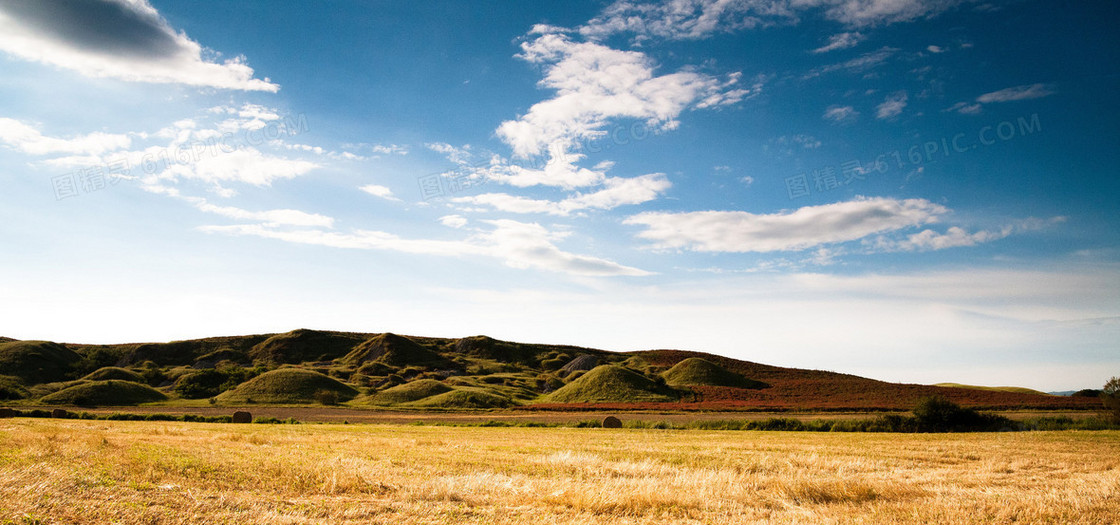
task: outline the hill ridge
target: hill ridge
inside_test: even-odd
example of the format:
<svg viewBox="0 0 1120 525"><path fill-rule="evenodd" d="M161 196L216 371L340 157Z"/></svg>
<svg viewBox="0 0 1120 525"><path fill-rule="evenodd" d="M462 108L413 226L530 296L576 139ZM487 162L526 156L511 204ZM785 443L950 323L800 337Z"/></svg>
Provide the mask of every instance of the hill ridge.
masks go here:
<svg viewBox="0 0 1120 525"><path fill-rule="evenodd" d="M724 370L748 382L704 381L677 386L684 394L676 401L652 402L656 397L623 404L633 408L698 409L829 409L878 410L905 409L922 396L941 395L968 407L1007 409L1023 408L1094 409L1094 399L1061 397L1035 393L893 383L841 372L777 366L698 351L663 349L621 352L566 345L509 342L478 334L461 338L402 335L388 332L376 333L299 329L288 332L210 337L154 343L89 344L61 343L49 348L63 348L81 358L59 361L64 377L50 376L52 381L76 380L103 367L122 367L145 378L148 384L172 396L178 379L204 370L220 379L212 384L228 390L266 371L285 367L297 367L326 375L361 393L360 400L388 388L418 380L443 381L450 387L492 395L527 407L556 408L548 394L579 380L587 372L559 370L562 365L581 355L595 356L599 365L623 366L655 382L664 382L662 374L687 358L712 363L714 371ZM369 352L378 340L406 349L399 359L379 360ZM20 377L8 390L15 393L55 391ZM40 347L51 342L31 345L0 337L0 345L6 348Z"/></svg>

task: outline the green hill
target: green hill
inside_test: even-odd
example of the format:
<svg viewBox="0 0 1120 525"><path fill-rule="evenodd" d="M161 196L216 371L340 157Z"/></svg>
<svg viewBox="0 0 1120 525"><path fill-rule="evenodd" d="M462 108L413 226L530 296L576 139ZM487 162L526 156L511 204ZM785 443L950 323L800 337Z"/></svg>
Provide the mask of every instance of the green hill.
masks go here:
<svg viewBox="0 0 1120 525"><path fill-rule="evenodd" d="M105 406L126 406L165 400L166 396L162 393L146 385L128 381L114 380L84 381L43 397L39 401L44 404L51 405Z"/></svg>
<svg viewBox="0 0 1120 525"><path fill-rule="evenodd" d="M13 341L0 344L0 375L8 375L18 377L28 384L65 380L73 371L73 367L81 360L81 356L61 344L45 341Z"/></svg>
<svg viewBox="0 0 1120 525"><path fill-rule="evenodd" d="M392 387L372 395L367 398L359 400L363 403L378 405L388 405L412 402L451 391L453 389L439 381L428 379L422 379Z"/></svg>
<svg viewBox="0 0 1120 525"><path fill-rule="evenodd" d="M264 373L218 396L217 400L224 403L305 404L321 402L323 394L332 395L336 401L345 401L354 397L359 393L355 389L323 374L308 370L296 368L284 368Z"/></svg>
<svg viewBox="0 0 1120 525"><path fill-rule="evenodd" d="M970 389L997 392L1005 392L1020 393L1042 395L1050 395L1050 394L1024 387L1002 386L995 387L970 385L955 383L938 383L931 386L941 387Z"/></svg>
<svg viewBox="0 0 1120 525"><path fill-rule="evenodd" d="M714 386L758 389L766 387L765 383L748 379L739 374L729 371L710 361L699 358L689 358L681 361L662 374L667 384L673 386Z"/></svg>
<svg viewBox="0 0 1120 525"><path fill-rule="evenodd" d="M403 406L430 408L457 409L482 409L510 407L513 403L506 397L483 391L463 389L457 389L406 404Z"/></svg>
<svg viewBox="0 0 1120 525"><path fill-rule="evenodd" d="M434 368L447 368L453 366L451 362L434 351L419 344L409 338L390 333L384 333L370 338L362 342L340 360L341 363L357 367L366 362L374 362L393 367L422 366Z"/></svg>
<svg viewBox="0 0 1120 525"><path fill-rule="evenodd" d="M88 381L111 380L120 380L140 383L144 383L144 378L138 373L124 368L116 367L103 367L81 378Z"/></svg>
<svg viewBox="0 0 1120 525"><path fill-rule="evenodd" d="M659 402L676 401L680 395L671 388L660 384L634 371L615 365L600 365L584 374L575 380L545 397L543 401L555 403L610 403L633 402Z"/></svg>
<svg viewBox="0 0 1120 525"><path fill-rule="evenodd" d="M361 334L356 334L299 329L290 332L274 335L254 346L249 352L249 356L256 361L297 364L303 362L332 360L344 356L363 340Z"/></svg>

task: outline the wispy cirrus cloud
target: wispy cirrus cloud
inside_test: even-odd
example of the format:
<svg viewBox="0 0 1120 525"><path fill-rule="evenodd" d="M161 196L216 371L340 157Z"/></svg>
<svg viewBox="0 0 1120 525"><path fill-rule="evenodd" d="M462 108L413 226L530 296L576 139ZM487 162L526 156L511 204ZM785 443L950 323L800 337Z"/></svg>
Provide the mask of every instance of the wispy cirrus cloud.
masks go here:
<svg viewBox="0 0 1120 525"><path fill-rule="evenodd" d="M1054 90L1052 86L1048 84L1036 83L1037 84L1024 85L1007 88L981 95L975 101L982 103L994 103L1027 100L1041 98L1054 94Z"/></svg>
<svg viewBox="0 0 1120 525"><path fill-rule="evenodd" d="M883 64L898 52L898 48L884 47L874 51L865 53L857 57L838 63L822 66L811 70L802 75L802 78L806 80L837 72L846 72L850 74L865 73Z"/></svg>
<svg viewBox="0 0 1120 525"><path fill-rule="evenodd" d="M1012 102L1042 98L1055 94L1056 90L1052 84L1036 83L1034 84L1015 86L983 94L977 97L974 102L958 102L944 111L953 111L964 114L977 114L981 112L984 104Z"/></svg>
<svg viewBox="0 0 1120 525"><path fill-rule="evenodd" d="M65 138L47 136L34 126L25 122L9 118L0 118L0 142L16 150L27 154L39 156L56 154L95 155L128 148L133 140L129 134L116 134L97 132Z"/></svg>
<svg viewBox="0 0 1120 525"><path fill-rule="evenodd" d="M974 246L1008 237L1014 234L1036 231L1067 221L1065 217L1059 216L1045 220L1033 218L1013 222L997 229L983 229L972 232L958 226L953 226L941 233L932 229L925 229L920 232L909 235L902 239L893 239L882 237L872 240L865 240L864 244L876 251L933 251L950 248Z"/></svg>
<svg viewBox="0 0 1120 525"><path fill-rule="evenodd" d="M242 56L218 63L203 59L203 47L183 33L177 31L145 0L88 0L79 2L63 0L9 1L0 2L0 50L21 59L44 63L74 71L89 77L106 77L135 82L169 83L237 90L276 92L280 87L266 79L257 79Z"/></svg>
<svg viewBox="0 0 1120 525"><path fill-rule="evenodd" d="M764 0L671 0L663 2L645 2L633 0L618 0L609 6L599 15L576 30L589 39L601 40L615 34L632 34L637 42L655 38L682 40L695 40L726 32L778 25L796 25L803 14L818 10L826 18L856 29L907 22L922 18L932 18L968 0L800 0L786 1Z"/></svg>
<svg viewBox="0 0 1120 525"><path fill-rule="evenodd" d="M846 49L854 47L866 39L866 35L859 32L844 32L830 36L828 42L824 45L813 50L812 53L816 54L820 54L838 50Z"/></svg>
<svg viewBox="0 0 1120 525"><path fill-rule="evenodd" d="M656 173L630 178L611 177L604 180L602 189L586 193L578 193L558 201L528 198L502 193L489 193L452 199L453 203L488 206L497 210L515 213L539 213L566 216L579 211L592 209L609 210L622 206L640 204L654 200L672 185L664 174Z"/></svg>
<svg viewBox="0 0 1120 525"><path fill-rule="evenodd" d="M551 231L538 224L504 219L481 221L491 228L476 230L464 240L407 239L387 232L368 230L341 232L315 228L290 228L261 223L256 224L214 225L199 227L201 231L218 234L259 237L295 243L347 249L380 250L412 254L448 257L481 256L499 259L508 266L521 269L535 269L588 277L647 276L650 272L604 259L565 251L555 244L566 236ZM440 221L451 227L462 228L467 223L448 215Z"/></svg>
<svg viewBox="0 0 1120 525"><path fill-rule="evenodd" d="M822 115L823 119L838 123L852 122L858 118L859 113L853 106L847 105L833 105L828 107Z"/></svg>

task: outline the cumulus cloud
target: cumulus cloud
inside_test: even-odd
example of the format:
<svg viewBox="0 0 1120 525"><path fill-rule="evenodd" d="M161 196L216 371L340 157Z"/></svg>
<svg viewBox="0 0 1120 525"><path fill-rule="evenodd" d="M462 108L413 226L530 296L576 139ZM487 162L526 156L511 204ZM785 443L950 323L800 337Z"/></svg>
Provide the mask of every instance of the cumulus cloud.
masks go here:
<svg viewBox="0 0 1120 525"><path fill-rule="evenodd" d="M906 106L908 101L908 94L904 91L899 91L888 96L882 103L877 106L876 119L889 119L900 115Z"/></svg>
<svg viewBox="0 0 1120 525"><path fill-rule="evenodd" d="M936 222L939 216L949 212L947 208L922 199L860 198L852 201L805 207L793 211L770 214L754 214L742 211L646 212L627 218L624 223L646 227L637 236L654 242L653 247L663 249L679 249L704 252L761 252L794 251L860 239L871 235Z"/></svg>
<svg viewBox="0 0 1120 525"><path fill-rule="evenodd" d="M497 130L497 135L512 147L515 155L522 158L549 153L554 157L571 151L578 142L603 137L609 120L619 118L641 119L653 130L674 129L678 124L677 117L688 108L709 108L732 104L751 94L751 90L736 88L740 75L733 74L721 79L693 71L683 71L657 76L651 59L639 52L617 50L592 42L575 42L565 35L547 34L522 44L520 58L545 67L545 75L539 85L557 91L554 97L533 105L526 114L515 120L503 122Z"/></svg>
<svg viewBox="0 0 1120 525"><path fill-rule="evenodd" d="M266 79L257 79L243 57L236 57L219 63L204 59L202 46L174 28L145 0L89 0L85 1L51 0L21 1L7 0L0 2L0 50L21 59L39 62L74 71L89 77L107 77L136 82L173 83L227 89L275 92L280 88Z"/></svg>

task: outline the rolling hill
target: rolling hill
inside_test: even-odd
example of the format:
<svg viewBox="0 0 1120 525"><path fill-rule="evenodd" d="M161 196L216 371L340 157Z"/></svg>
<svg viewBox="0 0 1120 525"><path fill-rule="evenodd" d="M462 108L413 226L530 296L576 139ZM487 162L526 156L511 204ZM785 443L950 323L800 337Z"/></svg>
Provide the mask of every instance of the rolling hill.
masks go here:
<svg viewBox="0 0 1120 525"><path fill-rule="evenodd" d="M0 372L8 404L37 405L67 398L53 393L97 380L103 392L82 399L110 405L124 383L153 388L143 396L119 395L123 405L138 402L174 403L187 394L184 379L206 374L211 402L217 405L264 404L342 404L355 407L448 410L508 407L533 410L641 409L696 410L908 410L920 398L938 394L964 406L989 409L1096 409L1100 400L1087 397L1063 397L1016 389L982 389L963 385L941 386L890 383L837 372L779 367L697 352L674 350L619 352L569 346L506 342L483 336L439 338L299 329L284 333L209 338L174 342L93 345L0 339ZM132 395L142 391L130 386ZM104 387L110 381L116 390Z"/></svg>

